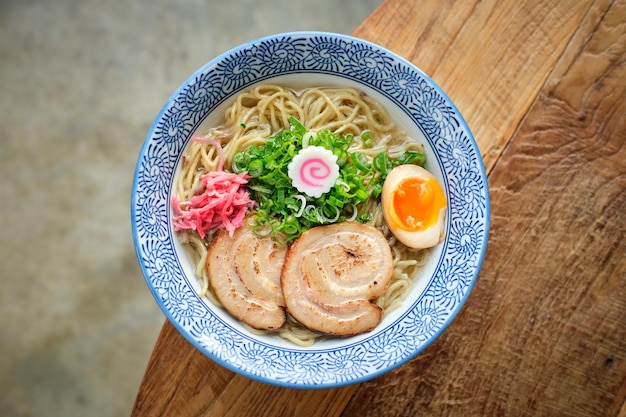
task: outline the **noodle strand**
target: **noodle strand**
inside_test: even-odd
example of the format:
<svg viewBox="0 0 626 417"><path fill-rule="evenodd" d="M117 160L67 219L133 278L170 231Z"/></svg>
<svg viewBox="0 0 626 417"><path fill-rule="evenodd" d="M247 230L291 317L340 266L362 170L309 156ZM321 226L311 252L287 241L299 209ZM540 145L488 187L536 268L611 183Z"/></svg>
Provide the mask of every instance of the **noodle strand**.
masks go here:
<svg viewBox="0 0 626 417"><path fill-rule="evenodd" d="M264 84L238 95L233 103L225 112L223 124L199 133L217 140L223 145L224 169L229 169L234 155L252 145L261 145L280 129L290 128L289 119L292 115L312 131L328 129L334 132L354 136L350 151L358 151L371 161L381 151L386 151L393 157L406 150L424 151L421 145L407 137L394 122L384 107L368 96L353 88L308 88L298 91L280 86ZM364 209L372 214L370 224L381 229L387 238L393 253L394 268L392 281L385 294L377 299L376 303L387 313L399 307L409 294L417 273L427 260L428 250L410 250L394 239L385 224L380 201L369 200ZM217 169L218 157L214 147L204 143L191 141L184 155L181 172L177 177L175 186L176 194L182 204L201 190L201 178L204 173ZM195 274L201 284L200 297L207 297L214 305L221 306L210 287L206 271L207 249L213 236L202 239L194 233L186 232L181 240L192 255L196 266ZM309 346L322 336L307 329L288 316L287 322L277 333L283 338L301 346ZM371 148L365 147L360 135L365 132L371 133L372 143Z"/></svg>

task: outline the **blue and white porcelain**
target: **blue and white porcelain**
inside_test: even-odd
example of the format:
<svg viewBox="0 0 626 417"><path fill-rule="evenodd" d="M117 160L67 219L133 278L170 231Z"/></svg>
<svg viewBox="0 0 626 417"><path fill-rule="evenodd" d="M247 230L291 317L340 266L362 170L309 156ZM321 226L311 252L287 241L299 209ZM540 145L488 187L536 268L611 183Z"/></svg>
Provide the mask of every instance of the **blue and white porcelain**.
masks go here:
<svg viewBox="0 0 626 417"><path fill-rule="evenodd" d="M161 309L181 334L203 353L227 368L256 380L281 386L300 388L331 388L365 381L396 368L417 355L433 342L452 321L467 299L479 273L487 243L489 224L489 199L486 175L479 150L464 119L446 94L425 74L403 58L379 46L350 36L318 32L296 32L274 35L249 42L220 55L198 70L175 92L156 117L138 157L132 192L131 215L136 253L148 286ZM449 202L444 242L435 247L412 292L399 309L392 311L374 331L354 337L324 340L304 349L274 336L259 336L250 332L225 312L198 296L199 284L192 271L192 261L180 245L172 227L169 199L182 153L193 134L218 121L220 112L241 92L261 82L300 85L336 85L356 87L378 100L413 138L420 140L426 148L427 167L443 185Z"/></svg>

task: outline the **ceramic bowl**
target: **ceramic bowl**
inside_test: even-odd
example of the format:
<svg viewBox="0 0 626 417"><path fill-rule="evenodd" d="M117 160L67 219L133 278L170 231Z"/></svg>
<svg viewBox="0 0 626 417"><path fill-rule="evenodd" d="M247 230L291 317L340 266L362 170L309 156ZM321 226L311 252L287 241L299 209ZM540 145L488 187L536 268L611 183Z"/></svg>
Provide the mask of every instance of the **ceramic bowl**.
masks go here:
<svg viewBox="0 0 626 417"><path fill-rule="evenodd" d="M300 388L330 388L361 382L394 369L417 355L433 342L451 322L464 304L477 278L486 247L489 227L489 204L486 174L478 148L464 119L450 99L428 76L403 58L379 46L350 36L317 32L293 32L253 40L220 55L199 69L175 91L154 120L138 157L132 192L131 211L132 227L137 256L147 284L162 311L184 337L203 353L225 367L253 379L280 386ZM332 338L301 348L277 337L253 335L226 312L198 296L199 284L192 271L192 263L173 231L169 200L181 156L191 138L200 127L217 121L221 112L237 94L257 84L270 82L283 84L349 86L360 89L380 102L411 136L424 144L428 168L443 185L448 201L444 241L433 249L428 262L402 307L392 312L371 332L348 338Z"/></svg>

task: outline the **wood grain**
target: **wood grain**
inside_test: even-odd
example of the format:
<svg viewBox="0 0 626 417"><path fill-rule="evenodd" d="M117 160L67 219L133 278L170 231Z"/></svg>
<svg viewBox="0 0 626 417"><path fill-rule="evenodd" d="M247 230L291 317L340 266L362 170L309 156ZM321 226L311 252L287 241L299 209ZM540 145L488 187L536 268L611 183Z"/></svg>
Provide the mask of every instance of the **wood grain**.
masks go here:
<svg viewBox="0 0 626 417"><path fill-rule="evenodd" d="M350 386L336 389L308 390L291 389L273 386L250 380L224 368L203 355L178 332L171 323L166 322L157 341L142 382L144 389L139 391L131 416L175 416L180 417L213 416L225 417L236 416L296 416L329 417L339 416L358 386Z"/></svg>
<svg viewBox="0 0 626 417"><path fill-rule="evenodd" d="M185 340L167 320L155 345L153 354L147 366L142 384L150 384L149 395L138 395L136 401L132 415L164 416L172 414L172 410L182 409L181 415L202 415L197 412L205 405L194 406L200 392L207 403L215 399L225 388L232 378L232 374L223 367L215 367L213 362L203 355L198 355L194 347ZM211 392L202 392L202 387L210 388ZM198 385L188 390L189 384ZM175 384L164 383L167 381L176 381Z"/></svg>
<svg viewBox="0 0 626 417"><path fill-rule="evenodd" d="M626 29L626 1L608 5L597 2L580 29L594 28L591 38L577 33L490 176L492 218L490 242L480 278L461 315L429 349L409 364L376 380L363 384L341 416L358 416L382 403L379 416L414 415L618 416L626 397L626 201Z"/></svg>
<svg viewBox="0 0 626 417"><path fill-rule="evenodd" d="M498 157L541 89L554 65L565 49L571 37L593 4L592 0L549 2L542 0L510 1L490 0L478 2L471 1L413 2L388 0L357 28L355 35L380 44L408 59L433 78L451 98L464 116L476 139L488 172L492 169ZM397 20L396 15L402 16L402 20L412 21L411 25L387 25L389 21Z"/></svg>
<svg viewBox="0 0 626 417"><path fill-rule="evenodd" d="M441 337L415 359L392 372L362 384L333 390L295 390L270 386L241 377L211 361L192 346L167 322L162 329L137 395L133 416L391 416L428 415L449 416L626 416L626 115L626 0L583 0L568 2L536 0L424 1L386 0L353 34L380 44L405 57L434 78L454 100L474 132L489 173L492 218L489 244L480 277L464 309Z"/></svg>

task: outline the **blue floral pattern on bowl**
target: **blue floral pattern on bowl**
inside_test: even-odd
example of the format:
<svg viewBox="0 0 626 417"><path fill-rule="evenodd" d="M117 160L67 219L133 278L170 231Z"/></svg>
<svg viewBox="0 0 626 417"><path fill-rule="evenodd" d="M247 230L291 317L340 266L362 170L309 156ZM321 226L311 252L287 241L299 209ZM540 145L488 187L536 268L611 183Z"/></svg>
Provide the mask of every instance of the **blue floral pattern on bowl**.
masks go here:
<svg viewBox="0 0 626 417"><path fill-rule="evenodd" d="M406 60L374 44L348 36L321 32L295 32L258 39L234 49L213 60L200 69L179 88L165 105L151 127L138 158L133 185L131 208L133 235L138 259L148 286L167 317L185 337L201 351L225 367L257 380L282 386L305 388L330 388L364 381L396 368L415 356L433 342L458 313L476 281L486 247L489 227L489 201L486 175L480 154L469 129L453 103L432 80ZM344 339L336 345L305 348L275 344L224 321L209 303L199 298L191 283L195 278L186 275L176 248L169 203L175 173L181 154L195 130L214 109L239 92L274 77L310 73L336 77L375 91L400 108L419 128L433 152L444 179L444 187L449 200L446 234L436 268L416 300L407 300L406 310L392 323L358 339Z"/></svg>

